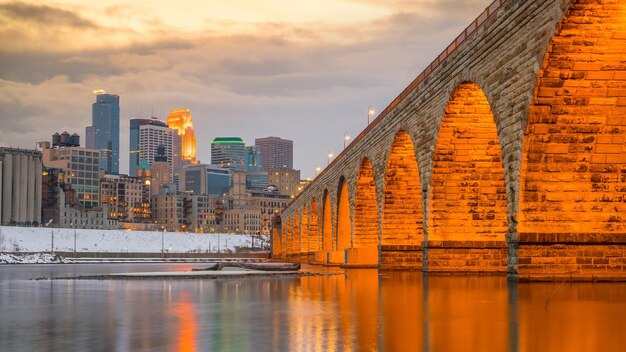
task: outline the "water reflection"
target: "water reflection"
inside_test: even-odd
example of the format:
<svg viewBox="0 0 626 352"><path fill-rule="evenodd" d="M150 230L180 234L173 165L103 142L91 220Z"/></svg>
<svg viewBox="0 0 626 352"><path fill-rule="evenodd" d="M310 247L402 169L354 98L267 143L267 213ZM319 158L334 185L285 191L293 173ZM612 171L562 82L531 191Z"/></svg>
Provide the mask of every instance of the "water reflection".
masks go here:
<svg viewBox="0 0 626 352"><path fill-rule="evenodd" d="M420 273L379 273L374 270L348 270L336 276L280 279L134 281L28 281L0 266L0 351L68 350L139 351L232 351L462 351L469 350L492 351L566 351L619 350L626 342L623 331L626 321L626 284L517 284L500 277L476 277L424 276ZM64 267L62 271L83 270ZM120 271L118 265L109 270Z"/></svg>
<svg viewBox="0 0 626 352"><path fill-rule="evenodd" d="M520 351L535 351L539 348L547 350L590 351L615 350L620 347L622 351L626 343L626 335L624 331L626 312L625 306L626 298L626 288L625 284L595 283L566 284L560 287L559 283L551 284L519 285L519 315ZM557 292L546 306L547 299L556 291Z"/></svg>
<svg viewBox="0 0 626 352"><path fill-rule="evenodd" d="M424 304L425 300L421 275L414 273L390 272L382 275L379 289L381 298L380 302L382 318L382 349L392 351L419 351L424 349L424 337L427 330L427 324L424 324L424 314L427 308Z"/></svg>
<svg viewBox="0 0 626 352"><path fill-rule="evenodd" d="M177 351L185 352L196 351L197 328L197 324L194 307L191 301L191 293L187 291L183 291L180 296L178 302L174 303L170 312L179 320L178 328L177 326L178 336Z"/></svg>
<svg viewBox="0 0 626 352"><path fill-rule="evenodd" d="M498 277L469 277L454 279L443 276L436 276L423 279L428 282L428 290L425 291L428 313L425 319L428 323L428 350L463 350L474 349L482 351L503 351L507 349L508 343L508 301L506 280Z"/></svg>

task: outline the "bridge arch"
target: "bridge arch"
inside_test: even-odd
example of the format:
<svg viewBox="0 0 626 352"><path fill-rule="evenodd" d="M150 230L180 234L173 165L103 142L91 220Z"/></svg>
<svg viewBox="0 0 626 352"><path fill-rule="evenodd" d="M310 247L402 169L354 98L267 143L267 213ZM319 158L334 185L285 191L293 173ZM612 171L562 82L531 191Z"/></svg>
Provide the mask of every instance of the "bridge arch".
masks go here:
<svg viewBox="0 0 626 352"><path fill-rule="evenodd" d="M311 252L319 251L320 249L319 233L318 229L319 227L318 207L317 202L315 197L312 197L311 201L310 210L309 233L309 248Z"/></svg>
<svg viewBox="0 0 626 352"><path fill-rule="evenodd" d="M322 237L322 250L327 251L333 251L332 225L332 215L330 197L329 191L325 189L323 196L323 206Z"/></svg>
<svg viewBox="0 0 626 352"><path fill-rule="evenodd" d="M576 249L576 244L598 241L607 243L618 234L626 235L626 65L623 60L626 55L626 4L622 1L605 0L601 1L573 1L552 38L539 71L525 129L520 180L520 194L517 231L520 242L531 243L552 242L569 243L565 250ZM524 264L539 264L530 252L521 251L519 257L530 256L519 263L521 272ZM597 266L597 270L607 270L603 258ZM572 271L581 270L574 259L571 266ZM598 253L606 248L598 245ZM565 251L555 254L569 256Z"/></svg>
<svg viewBox="0 0 626 352"><path fill-rule="evenodd" d="M376 246L379 244L379 234L378 205L373 166L368 158L363 158L358 172L354 205L354 226L353 247L358 248Z"/></svg>
<svg viewBox="0 0 626 352"><path fill-rule="evenodd" d="M507 254L506 235L508 231L508 206L507 202L505 173L497 128L490 104L482 89L475 82L460 82L450 95L443 113L436 140L432 161L429 195L429 207L427 235L428 255L427 271L431 272L468 271L493 272L506 272Z"/></svg>
<svg viewBox="0 0 626 352"><path fill-rule="evenodd" d="M504 241L508 229L507 222L507 206L505 176L498 134L490 104L481 88L473 82L463 82L453 91L445 109L437 137L433 156L430 191L428 241Z"/></svg>
<svg viewBox="0 0 626 352"><path fill-rule="evenodd" d="M336 234L335 250L343 250L351 246L351 230L349 194L348 187L345 177L341 176L339 180L337 192L337 199Z"/></svg>
<svg viewBox="0 0 626 352"><path fill-rule="evenodd" d="M382 226L381 245L421 245L424 237L423 228L422 194L417 162L414 150L414 145L407 131L401 129L394 137L388 158L385 172L383 206Z"/></svg>
<svg viewBox="0 0 626 352"><path fill-rule="evenodd" d="M301 253L307 253L310 251L310 247L309 224L309 218L306 204L304 204L302 209L301 224L302 227L301 232Z"/></svg>
<svg viewBox="0 0 626 352"><path fill-rule="evenodd" d="M300 217L298 213L299 212L296 212L294 217L293 232L294 230L293 241L293 252L297 254L301 253L301 228Z"/></svg>
<svg viewBox="0 0 626 352"><path fill-rule="evenodd" d="M293 222L291 217L289 217L287 222L286 224L287 234L285 244L285 251L287 255L289 255L293 253Z"/></svg>

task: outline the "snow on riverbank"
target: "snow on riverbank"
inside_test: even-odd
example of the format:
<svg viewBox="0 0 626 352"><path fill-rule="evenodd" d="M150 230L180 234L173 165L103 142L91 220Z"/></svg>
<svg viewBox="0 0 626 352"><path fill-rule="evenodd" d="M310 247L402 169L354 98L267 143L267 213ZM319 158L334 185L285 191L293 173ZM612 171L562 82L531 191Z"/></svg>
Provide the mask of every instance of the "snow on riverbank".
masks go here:
<svg viewBox="0 0 626 352"><path fill-rule="evenodd" d="M59 229L36 227L12 227L0 226L0 253L13 252L71 252L75 251L83 253L100 252L121 253L125 252L142 253L177 253L234 252L239 248L252 248L258 249L262 245L267 246L268 240L262 241L257 236L245 235L215 234L197 234L181 233L113 230Z"/></svg>
<svg viewBox="0 0 626 352"><path fill-rule="evenodd" d="M72 260L48 253L39 253L35 254L22 254L18 255L8 254L0 254L0 264L35 264L66 263L74 263L74 261Z"/></svg>

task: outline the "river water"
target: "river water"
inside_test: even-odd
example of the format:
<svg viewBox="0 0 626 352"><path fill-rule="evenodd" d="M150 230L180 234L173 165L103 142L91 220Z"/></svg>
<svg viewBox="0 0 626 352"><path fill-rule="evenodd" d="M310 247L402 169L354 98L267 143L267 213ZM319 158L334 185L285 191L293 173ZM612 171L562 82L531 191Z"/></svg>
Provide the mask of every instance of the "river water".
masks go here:
<svg viewBox="0 0 626 352"><path fill-rule="evenodd" d="M79 280L30 280L34 278L139 271L181 271L204 266L200 264L79 264L75 265L0 265L0 351L382 351L626 351L626 283L550 283L514 284L501 277L472 277L424 276L420 273L378 273L374 270L312 269L340 271L341 275L282 279L178 280L87 281Z"/></svg>

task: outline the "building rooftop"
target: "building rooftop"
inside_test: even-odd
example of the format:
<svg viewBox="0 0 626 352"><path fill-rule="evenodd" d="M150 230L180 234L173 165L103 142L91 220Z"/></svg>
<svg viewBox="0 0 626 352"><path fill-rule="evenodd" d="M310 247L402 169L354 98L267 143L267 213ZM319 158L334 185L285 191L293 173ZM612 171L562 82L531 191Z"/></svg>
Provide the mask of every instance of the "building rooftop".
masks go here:
<svg viewBox="0 0 626 352"><path fill-rule="evenodd" d="M242 138L238 137L216 137L212 142L212 144L245 144Z"/></svg>

